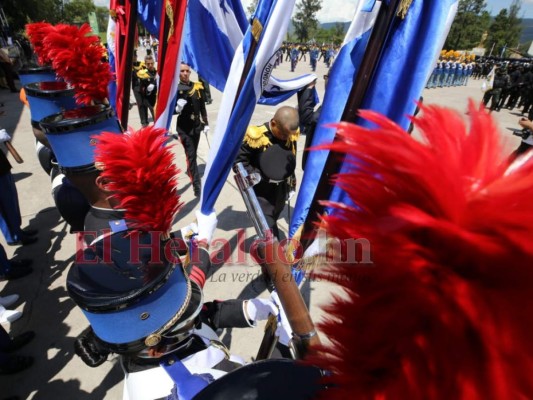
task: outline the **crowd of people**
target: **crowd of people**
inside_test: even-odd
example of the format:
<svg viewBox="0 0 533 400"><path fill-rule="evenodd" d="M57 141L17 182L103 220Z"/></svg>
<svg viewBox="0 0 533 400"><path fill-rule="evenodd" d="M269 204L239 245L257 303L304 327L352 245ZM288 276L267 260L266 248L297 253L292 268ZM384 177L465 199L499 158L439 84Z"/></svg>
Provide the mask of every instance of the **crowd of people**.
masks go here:
<svg viewBox="0 0 533 400"><path fill-rule="evenodd" d="M325 44L319 45L315 43L306 43L284 42L277 52L276 65L283 63L285 61L290 62L291 68L291 72L294 72L299 62L306 62L309 57L309 66L312 72L316 72L317 63L322 60L327 68L330 68L341 46L332 44Z"/></svg>
<svg viewBox="0 0 533 400"><path fill-rule="evenodd" d="M470 77L473 75L475 63L472 58L468 57L466 58L448 57L444 56L438 60L432 73L426 85L426 89L460 86L466 86Z"/></svg>

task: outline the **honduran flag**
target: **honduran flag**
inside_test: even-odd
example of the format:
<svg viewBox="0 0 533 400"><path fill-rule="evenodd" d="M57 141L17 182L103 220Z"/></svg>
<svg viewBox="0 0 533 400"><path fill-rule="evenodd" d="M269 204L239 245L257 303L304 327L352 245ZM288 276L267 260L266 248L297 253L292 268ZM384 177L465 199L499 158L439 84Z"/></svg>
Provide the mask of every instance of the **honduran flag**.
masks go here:
<svg viewBox="0 0 533 400"><path fill-rule="evenodd" d="M234 55L243 38L245 32L249 25L240 0L189 0L184 36L183 60L208 82L220 91L224 91ZM259 103L267 105L276 105L288 99L298 91L316 79L316 74L307 74L290 80L281 80L271 77L269 82L265 85ZM276 56L274 51L272 57Z"/></svg>
<svg viewBox="0 0 533 400"><path fill-rule="evenodd" d="M410 121L408 116L413 114L423 89L441 49L457 10L458 0L441 0L437 1L413 0L404 19L397 19L391 27L384 50L363 100L361 109L369 109L383 114L407 130ZM347 102L350 89L346 83L354 81L366 48L381 2L376 0L361 0L357 3L355 16L339 54L330 72L328 84L322 110L311 146L332 143L337 131L328 124L339 123ZM334 174L350 168L349 161L338 171L323 171L328 155L328 151L312 151L309 155L295 207L290 229L291 238L305 221L315 195L320 178L323 173ZM334 188L329 200L346 204L351 204L345 194L338 187ZM371 127L367 121L358 120L359 125Z"/></svg>
<svg viewBox="0 0 533 400"><path fill-rule="evenodd" d="M232 167L235 158L239 150L256 104L264 88L268 84L270 75L273 68L273 57L283 41L294 6L295 0L260 0L254 17L235 53L231 66L227 83L224 91L216 125L215 133L209 153L205 172L202 181L201 212L206 215L212 212L216 201ZM246 60L252 60L251 67L245 71ZM238 86L242 83L241 90L238 94Z"/></svg>

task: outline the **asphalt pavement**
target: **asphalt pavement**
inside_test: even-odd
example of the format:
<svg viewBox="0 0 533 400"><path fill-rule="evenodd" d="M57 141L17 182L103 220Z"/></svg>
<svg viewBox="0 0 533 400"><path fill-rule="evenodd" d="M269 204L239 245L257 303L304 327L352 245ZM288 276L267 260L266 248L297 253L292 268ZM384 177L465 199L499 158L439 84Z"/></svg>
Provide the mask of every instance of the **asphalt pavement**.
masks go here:
<svg viewBox="0 0 533 400"><path fill-rule="evenodd" d="M35 364L27 370L10 376L0 376L0 398L16 395L23 399L122 399L122 374L116 356L111 356L102 366L93 369L87 366L73 352L73 341L88 324L81 312L70 299L65 289L65 279L75 251L75 239L53 205L49 178L40 166L36 156L29 111L19 100L18 95L0 88L0 128L4 128L13 135L13 144L25 161L19 165L10 157L18 191L24 227L39 229L38 242L29 246L8 247L1 236L0 241L10 257L33 259L34 272L25 278L0 284L0 295L18 293L22 298L14 307L24 313L21 319L5 327L14 335L30 329L36 331L36 338L18 353L35 357ZM264 285L259 277L259 268L246 253L253 239L254 233L239 192L231 177L226 183L216 205L219 223L214 237L225 241L219 241L215 273L206 281L205 300L267 296ZM424 90L424 103L442 105L455 109L464 116L469 98L479 103L482 97L481 81L471 79L467 86ZM200 207L185 172L186 165L183 147L174 140L175 161L182 171L179 177L179 191L184 205L179 213L175 229L194 221L194 211ZM250 360L256 355L262 335L262 323L258 328L225 330L221 336L232 352ZM313 281L305 285L303 293L316 322L323 316L319 305L329 302L333 288L331 284ZM492 114L497 121L509 152L518 146L520 139L512 134L511 129L518 127L519 112L503 109ZM273 72L276 77L283 79L310 72L309 64L302 61L291 74L289 63L284 62ZM207 106L210 120L211 136L215 131L217 113L222 94L212 87L213 104ZM275 107L257 106L251 124L260 124L269 120L275 112ZM200 171L204 170L210 142L202 136L198 152ZM319 94L323 99L325 65L320 61L317 72ZM130 112L129 125L137 130L141 125L135 105ZM297 179L301 182L301 152L305 138L299 140ZM286 234L289 216L286 210L280 223L282 231ZM297 100L295 96L283 104L297 106ZM175 130L174 120L170 130Z"/></svg>

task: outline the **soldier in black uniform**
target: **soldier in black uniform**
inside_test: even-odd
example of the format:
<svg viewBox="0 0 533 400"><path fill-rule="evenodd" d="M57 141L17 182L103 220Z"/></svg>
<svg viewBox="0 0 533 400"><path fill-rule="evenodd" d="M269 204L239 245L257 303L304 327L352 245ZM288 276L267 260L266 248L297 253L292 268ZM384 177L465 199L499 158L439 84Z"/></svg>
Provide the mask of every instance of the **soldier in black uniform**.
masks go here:
<svg viewBox="0 0 533 400"><path fill-rule="evenodd" d="M136 50L133 55L132 75L131 80L132 89L139 113L139 115L142 119L142 115L141 107L143 107L142 103L143 99L141 95L141 84L138 74L141 70L145 70L146 68L144 62L138 61L137 56ZM146 114L146 120L147 118L147 112Z"/></svg>
<svg viewBox="0 0 533 400"><path fill-rule="evenodd" d="M260 126L249 126L239 153L234 163L242 162L248 173L259 172L261 176L261 181L253 187L267 222L274 235L279 238L279 232L277 221L284 207L288 194L295 186L294 173L296 165L296 146L299 134L299 123L298 110L292 107L285 106L278 109L271 120Z"/></svg>
<svg viewBox="0 0 533 400"><path fill-rule="evenodd" d="M102 364L111 352L120 354L127 381L134 375L160 368L161 363L192 357L197 353L217 355L203 360L199 354L198 365L210 369L229 371L241 365L221 343L208 340L199 331L202 323L215 329L229 327L251 327L271 313L278 314L276 305L270 299L259 299L216 301L202 304L202 288L208 276L211 263L208 249L217 221L214 213L207 216L197 213L198 225L197 234L190 244L190 263L185 267L178 256L179 250L187 247L172 233L168 233L179 203L174 180L177 173L169 148L164 146L165 138L163 129L148 128L123 135L119 132L85 132L86 137L80 140L76 149L82 165L70 166L67 172L72 181L83 192L92 206L85 220L84 242L88 245L82 253L78 253L75 264L70 268L67 279L67 288L72 299L82 310L91 325L75 341L76 352L87 365L94 367ZM55 140L55 148L61 161L72 150ZM171 387L153 387L154 399L170 393ZM73 128L60 137L68 142L69 133L83 136ZM155 145L154 151L144 153L147 141ZM184 381L174 381L179 387ZM161 211L156 217L154 209ZM62 126L70 123L65 119Z"/></svg>
<svg viewBox="0 0 533 400"><path fill-rule="evenodd" d="M141 106L139 106L139 111L141 119L141 123L143 127L148 126L148 109L152 117L155 121L155 115L154 111L157 95L157 83L156 79L157 71L155 67L155 61L153 57L149 55L147 55L144 62L146 67L145 69L140 69L137 74L140 81Z"/></svg>
<svg viewBox="0 0 533 400"><path fill-rule="evenodd" d="M200 196L201 187L201 183L197 165L197 151L202 131L209 129L205 101L202 95L203 87L201 83L191 81L190 76L191 70L189 65L182 63L180 70L180 81L178 88L176 111L179 114L177 120L176 127L180 140L183 144L187 160L187 173L193 186L194 194L196 197Z"/></svg>

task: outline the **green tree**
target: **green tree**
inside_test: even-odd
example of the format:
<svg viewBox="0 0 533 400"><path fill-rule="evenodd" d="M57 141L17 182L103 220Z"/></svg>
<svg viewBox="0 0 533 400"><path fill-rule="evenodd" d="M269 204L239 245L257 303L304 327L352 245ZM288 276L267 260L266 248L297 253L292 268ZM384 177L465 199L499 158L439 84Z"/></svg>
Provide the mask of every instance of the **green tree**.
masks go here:
<svg viewBox="0 0 533 400"><path fill-rule="evenodd" d="M469 50L477 46L480 42L484 32L486 31L490 23L490 16L486 10L486 4L485 0L459 0L458 10L454 21L451 27L450 32L445 42L444 49L449 50Z"/></svg>
<svg viewBox="0 0 533 400"><path fill-rule="evenodd" d="M296 6L297 10L292 20L296 36L300 42L306 42L315 35L318 28L318 21L315 14L321 9L321 0L301 0Z"/></svg>
<svg viewBox="0 0 533 400"><path fill-rule="evenodd" d="M344 39L345 35L345 24L339 22L338 21L332 29L331 28L332 34L332 40L330 40L336 44L341 44Z"/></svg>
<svg viewBox="0 0 533 400"><path fill-rule="evenodd" d="M46 21L54 24L61 21L61 12L62 0L3 0L1 4L11 31L11 33L20 33L24 31L24 25L31 22Z"/></svg>
<svg viewBox="0 0 533 400"><path fill-rule="evenodd" d="M106 32L107 30L108 23L109 19L109 9L105 7L96 7L96 14L99 27L101 32Z"/></svg>
<svg viewBox="0 0 533 400"><path fill-rule="evenodd" d="M73 0L64 5L64 19L66 23L78 25L88 22L88 16L90 12L95 12L96 10L93 0Z"/></svg>
<svg viewBox="0 0 533 400"><path fill-rule="evenodd" d="M513 1L508 9L502 9L494 19L489 29L486 44L487 48L494 49L493 54L498 56L502 55L507 56L509 52L505 49L512 48L517 48L519 44L519 41L522 29L521 22L519 15L521 7L521 0L513 0Z"/></svg>

